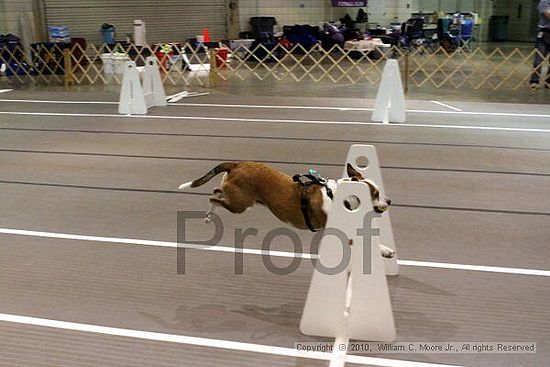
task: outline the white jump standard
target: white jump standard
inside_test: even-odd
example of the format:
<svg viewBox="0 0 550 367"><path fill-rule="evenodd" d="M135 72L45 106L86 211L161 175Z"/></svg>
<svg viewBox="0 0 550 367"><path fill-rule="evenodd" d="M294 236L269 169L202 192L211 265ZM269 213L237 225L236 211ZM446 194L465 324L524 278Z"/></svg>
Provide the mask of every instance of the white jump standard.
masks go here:
<svg viewBox="0 0 550 367"><path fill-rule="evenodd" d="M327 222L327 228L334 228L344 233L349 240L349 260L343 263L346 267L333 274L328 274L319 268L332 268L341 263L343 254L341 240L329 233L322 238L319 248L319 266L315 267L300 325L303 334L335 338L334 348L330 367L341 367L345 365L348 344L350 339L375 341L394 341L396 337L395 325L387 283L386 275L397 275L399 271L389 210L375 214L373 203L366 186L356 182L345 182L339 182L338 189ZM386 197L376 150L374 146L366 145L352 145L347 156L346 165L352 165L365 179L377 182L381 197ZM379 256L381 248L386 248L394 254L391 258ZM359 205L353 209L348 206L349 198L354 198ZM342 177L347 177L348 173L345 169ZM340 349L341 344L346 346L345 350Z"/></svg>
<svg viewBox="0 0 550 367"><path fill-rule="evenodd" d="M406 111L405 98L398 61L390 58L385 64L375 103L375 107L372 116L372 121L377 122L388 123L392 122L397 123L402 123L406 122Z"/></svg>
<svg viewBox="0 0 550 367"><path fill-rule="evenodd" d="M155 106L167 106L166 96L160 74L157 58L152 56L147 58L143 72L143 79L141 82L140 73L134 61L127 61L125 66L119 103L119 114L129 115L134 114L142 115L147 114L148 108Z"/></svg>
<svg viewBox="0 0 550 367"><path fill-rule="evenodd" d="M351 164L364 177L376 183L382 197L387 197L380 167L378 155L375 147L371 145L354 144L350 148L346 160L346 164ZM396 252L395 239L394 239L390 216L390 211L384 211L379 218L375 218L374 222L380 230L380 243L391 250L394 254ZM399 271L396 255L391 258L385 257L384 262L387 275L397 275ZM347 173L345 169L342 176L347 178Z"/></svg>

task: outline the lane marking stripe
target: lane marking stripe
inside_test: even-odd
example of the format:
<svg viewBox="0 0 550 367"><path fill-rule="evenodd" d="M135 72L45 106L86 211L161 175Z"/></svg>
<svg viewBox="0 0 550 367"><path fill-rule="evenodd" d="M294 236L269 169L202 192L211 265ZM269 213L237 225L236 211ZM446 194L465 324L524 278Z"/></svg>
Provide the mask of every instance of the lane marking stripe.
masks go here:
<svg viewBox="0 0 550 367"><path fill-rule="evenodd" d="M17 235L35 237L65 239L70 240L99 242L123 244L137 245L159 247L178 248L178 244L180 248L220 252L233 253L237 252L247 254L265 256L292 258L316 259L319 257L315 254L287 252L281 251L266 251L258 249L246 249L248 248L239 249L227 246L210 246L197 244L160 241L153 240L133 239L114 237L93 236L87 235L70 234L47 232L34 231L0 228L0 234Z"/></svg>
<svg viewBox="0 0 550 367"><path fill-rule="evenodd" d="M459 270L473 271L497 273L525 275L550 277L550 271L540 270L535 269L515 268L505 267L489 266L471 265L447 263L407 260L398 260L399 265L421 267L437 268Z"/></svg>
<svg viewBox="0 0 550 367"><path fill-rule="evenodd" d="M178 106L201 107L220 107L231 108L274 109L294 109L317 110L324 110L347 111L372 111L372 108L362 107L347 107L325 106L301 106L279 105L258 105L236 104L205 103L196 103L186 102L184 103L173 103L170 105Z"/></svg>
<svg viewBox="0 0 550 367"><path fill-rule="evenodd" d="M448 108L455 111L462 112L462 110L458 108L452 106L435 100L431 100L430 102L431 102L438 105Z"/></svg>
<svg viewBox="0 0 550 367"><path fill-rule="evenodd" d="M538 114L518 113L496 112L480 112L460 111L462 112L454 111L446 111L424 110L419 110L413 109L415 110L407 110L407 112L418 113L428 113L439 114L462 115L469 115L492 116L515 117L522 117L545 118L550 118L550 115L546 114Z"/></svg>
<svg viewBox="0 0 550 367"><path fill-rule="evenodd" d="M80 323L61 321L57 320L0 313L0 321L12 323L75 331L139 339L204 347L265 354L298 358L321 360L330 360L331 354L320 352L308 352L290 348L218 339L214 339L163 333L111 327ZM347 362L352 363L378 366L383 367L458 367L448 365L391 359L360 356L348 356Z"/></svg>
<svg viewBox="0 0 550 367"><path fill-rule="evenodd" d="M203 103L169 103L169 106L207 107L243 108L272 109L295 109L318 110L354 111L372 111L372 108L352 107L313 106L301 106L279 105L258 105L236 104ZM118 105L118 102L110 101L62 101L40 100L5 99L0 99L0 102L29 103L58 104L95 104Z"/></svg>
<svg viewBox="0 0 550 367"><path fill-rule="evenodd" d="M3 93L7 93L12 91L14 89L0 89L0 94Z"/></svg>
<svg viewBox="0 0 550 367"><path fill-rule="evenodd" d="M141 115L96 114L88 113L58 113L36 112L24 112L0 111L0 115L18 115L41 116L91 117L116 118L164 119L169 120L197 120L220 121L245 122L280 123L284 123L321 124L333 124L374 126L396 128L424 128L447 129L478 130L516 132L527 132L550 133L550 129L530 128L492 127L485 126L451 125L409 124L385 124L369 122L347 121L300 120L270 119L238 118L216 117L186 116ZM436 113L455 113L450 111L429 111ZM464 114L479 114L475 113L460 112ZM550 114L546 117L550 118ZM539 117L542 115L535 115Z"/></svg>
<svg viewBox="0 0 550 367"><path fill-rule="evenodd" d="M75 101L57 100L59 101L51 100L35 100L15 99L0 99L0 102L26 103L31 103L54 104L97 104L116 105L119 103L115 101Z"/></svg>
<svg viewBox="0 0 550 367"><path fill-rule="evenodd" d="M135 239L71 234L24 230L5 228L0 228L0 234L15 235L46 238L52 238L83 241L89 241L111 243L137 245L160 247L177 248L178 243L152 240ZM534 269L488 266L459 264L436 262L409 260L398 260L398 264L404 266L424 267L446 269L483 272L550 277L550 271ZM237 249L233 247L225 246L208 246L196 244L184 243L186 244L178 244L181 248L220 252L231 253L241 253L253 255L309 259L318 259L318 255L307 253L298 253L279 251L266 251L259 249Z"/></svg>
<svg viewBox="0 0 550 367"><path fill-rule="evenodd" d="M319 110L354 111L373 111L373 108L349 107L313 106L296 106L274 105L257 105L235 104L199 103L172 103L168 105L178 106L201 107L220 107L237 108L280 109L296 109ZM531 117L536 118L550 118L550 114L513 113L501 112L478 112L464 111L449 105L436 101L429 101L449 108L454 111L440 111L434 110L412 109L407 110L407 112L415 113L436 114L478 115L485 116ZM0 99L0 102L31 103L60 104L98 104L117 105L119 102L101 101L59 101L37 100L5 99Z"/></svg>

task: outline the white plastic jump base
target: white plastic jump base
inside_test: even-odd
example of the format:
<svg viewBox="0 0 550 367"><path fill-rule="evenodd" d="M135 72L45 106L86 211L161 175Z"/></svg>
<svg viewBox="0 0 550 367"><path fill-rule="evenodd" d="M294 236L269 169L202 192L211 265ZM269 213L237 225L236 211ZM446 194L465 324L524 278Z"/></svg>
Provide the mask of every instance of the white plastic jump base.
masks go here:
<svg viewBox="0 0 550 367"><path fill-rule="evenodd" d="M166 96L160 74L158 63L156 57L147 57L143 73L143 81L141 81L140 74L134 61L127 61L125 65L119 103L119 114L147 114L148 108L155 106L167 106Z"/></svg>
<svg viewBox="0 0 550 367"><path fill-rule="evenodd" d="M406 122L406 112L405 97L402 84L398 60L391 59L386 62L377 95L374 110L372 116L372 121L376 122L389 123L389 122L402 123Z"/></svg>
<svg viewBox="0 0 550 367"><path fill-rule="evenodd" d="M377 152L375 147L371 145L366 145L356 144L351 146L345 162L350 164L365 177L375 182L378 186L380 190L380 197L386 197L385 187L383 181ZM390 209L381 215L381 217L374 220L374 224L380 231L380 243L395 251L396 247L390 218L391 206ZM399 271L399 267L397 261L397 253L392 259L383 258L387 275L397 275ZM348 176L345 168L344 168L343 178ZM365 162L368 165L364 166Z"/></svg>
<svg viewBox="0 0 550 367"><path fill-rule="evenodd" d="M364 246L363 237L358 235L357 230L363 227L363 222L366 214L373 211L369 187L361 182L341 182L338 187L327 222L327 228L335 228L343 232L351 241L351 256L346 269L335 274L325 274L315 267L299 329L305 334L326 337L332 337L346 342L350 339L378 341L394 341L396 334L392 310L383 261L381 256L377 237L366 236L373 242L368 246ZM326 234L321 241L319 249L319 261L325 268L335 268L342 260L342 244L340 238ZM344 200L354 194L360 201L359 207L352 212L344 206ZM363 270L364 260L371 263L370 273Z"/></svg>
<svg viewBox="0 0 550 367"><path fill-rule="evenodd" d="M336 338L337 343L347 343L350 339L380 341L395 341L396 333L386 275L398 273L397 259L382 259L379 246L384 240L387 247L395 248L388 211L376 220L375 218L369 186L359 182L340 182L327 221L326 229L336 229L344 233L351 242L346 245L336 236L325 233L319 247L319 261L323 268L334 268L343 261L342 246L349 246L351 253L349 261L344 263L344 267L334 274L329 274L316 266L312 278L300 325L303 334ZM376 182L380 189L381 196L385 194L375 147L367 145L352 145L348 153L347 162L368 178ZM359 200L359 206L353 210L348 210L343 203L349 196L356 196ZM333 356L334 366L344 365L345 353L335 352ZM372 233L357 232L365 226L369 221ZM358 159L363 157L369 161L365 167ZM348 174L344 170L344 178ZM375 230L379 231L378 237Z"/></svg>

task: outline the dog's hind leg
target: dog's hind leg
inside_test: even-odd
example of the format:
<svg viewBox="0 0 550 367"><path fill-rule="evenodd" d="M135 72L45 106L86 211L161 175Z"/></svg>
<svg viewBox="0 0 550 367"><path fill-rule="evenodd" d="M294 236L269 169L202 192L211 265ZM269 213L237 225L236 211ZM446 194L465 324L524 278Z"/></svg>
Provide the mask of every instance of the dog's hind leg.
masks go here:
<svg viewBox="0 0 550 367"><path fill-rule="evenodd" d="M212 195L209 200L214 205L221 206L226 209L232 213L237 214L243 213L246 209L254 205L254 201L240 196L237 191L232 193L225 192L223 197L221 198L215 195Z"/></svg>
<svg viewBox="0 0 550 367"><path fill-rule="evenodd" d="M210 199L210 205L208 210L204 219L205 223L210 223L213 215L215 214L216 206L221 205L218 203L217 205L211 200ZM211 197L212 200L212 198L223 200L224 195L222 189L218 188L215 188Z"/></svg>
<svg viewBox="0 0 550 367"><path fill-rule="evenodd" d="M209 223L211 222L212 217L215 213L216 206L214 204L210 204L209 208L204 219L204 222L208 224Z"/></svg>
<svg viewBox="0 0 550 367"><path fill-rule="evenodd" d="M218 205L222 205L218 202L216 202L211 199L216 199L223 200L224 196L223 190L221 188L217 187L213 190L213 195L211 196L210 203L211 203L208 211L205 218L205 223L210 223L211 219L215 212L217 204ZM222 187L226 180L227 176L227 171L223 176L221 182Z"/></svg>
<svg viewBox="0 0 550 367"><path fill-rule="evenodd" d="M210 208L211 208L213 213L214 209L214 208L220 206L226 209L231 212L233 212L230 208L226 202L224 198L219 198L218 196L212 195L209 200L211 204Z"/></svg>

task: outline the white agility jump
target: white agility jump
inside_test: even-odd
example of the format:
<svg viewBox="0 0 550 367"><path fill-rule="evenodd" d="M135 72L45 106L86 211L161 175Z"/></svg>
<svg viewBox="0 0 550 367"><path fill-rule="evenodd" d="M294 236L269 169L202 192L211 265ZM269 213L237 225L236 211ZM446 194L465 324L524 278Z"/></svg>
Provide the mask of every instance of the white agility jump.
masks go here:
<svg viewBox="0 0 550 367"><path fill-rule="evenodd" d="M386 197L386 193L381 172L380 165L376 149L373 145L364 145L356 144L351 146L347 156L346 163L352 164L356 170L360 172L365 177L375 182L379 188L381 197ZM390 212L386 211L378 218L374 219L375 226L380 229L380 243L395 251L396 249L390 217ZM399 271L397 260L397 253L392 259L384 258L385 267L387 275L397 275ZM343 174L344 178L347 174L345 169Z"/></svg>
<svg viewBox="0 0 550 367"><path fill-rule="evenodd" d="M405 98L398 61L394 59L390 59L385 64L381 81L379 87L376 99L375 106L372 116L372 121L377 122L388 123L392 122L399 123L404 123L406 120L406 111Z"/></svg>
<svg viewBox="0 0 550 367"><path fill-rule="evenodd" d="M119 103L119 114L136 114L140 115L147 114L148 108L155 106L167 106L166 96L160 74L158 62L156 57L151 56L146 59L145 66L143 70L143 77L140 79L140 73L134 61L127 61L125 65Z"/></svg>
<svg viewBox="0 0 550 367"><path fill-rule="evenodd" d="M359 182L340 182L328 218L326 228L336 229L344 233L349 240L350 256L347 262L343 261L342 240L331 233L326 233L319 246L319 261L324 269L337 267L341 262L347 266L334 274L328 274L316 265L312 278L300 325L302 334L335 338L336 342L331 366L344 366L347 351L337 350L336 345L347 344L350 339L376 341L395 341L396 333L386 275L398 275L397 258L383 259L380 255L379 245L383 244L395 250L395 245L388 211L378 218L374 214L371 192L368 186ZM384 189L375 147L367 145L354 145L350 148L346 162L351 164L366 177L376 182L384 195ZM359 206L351 210L346 208L345 201L351 197L357 197Z"/></svg>

